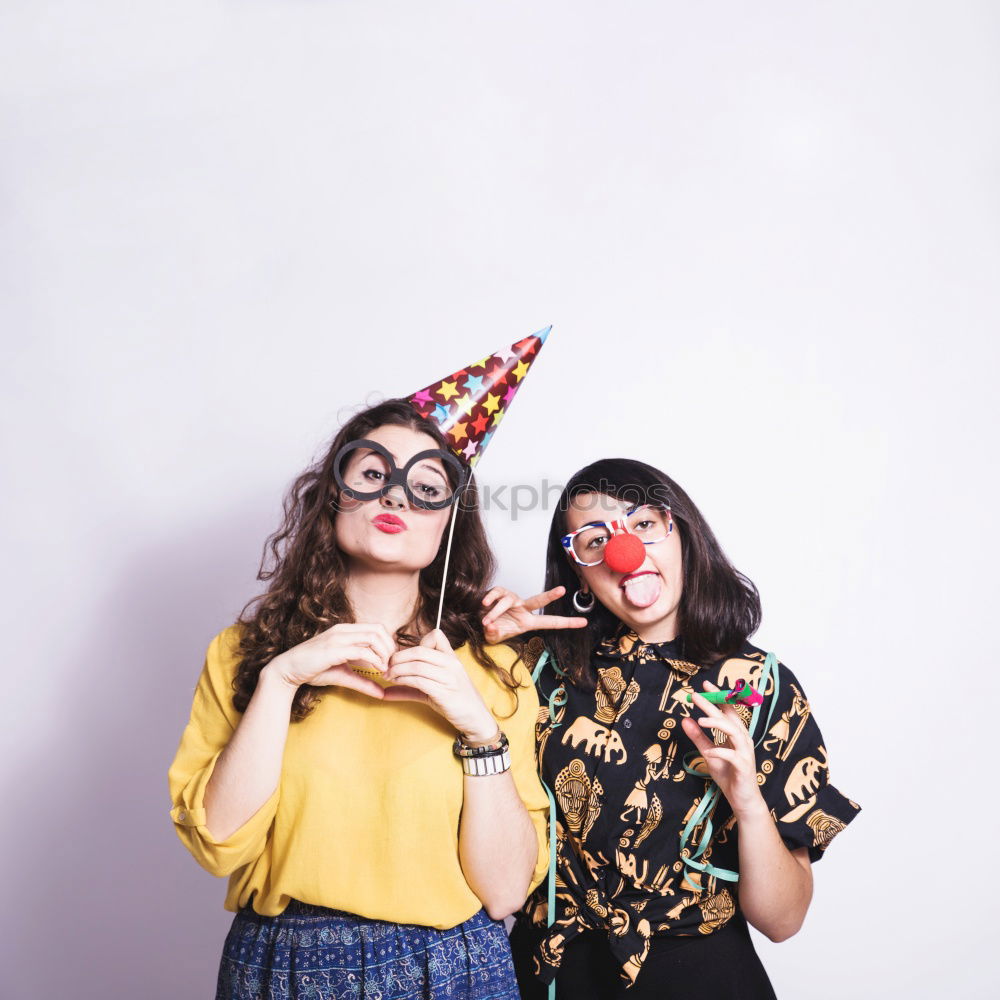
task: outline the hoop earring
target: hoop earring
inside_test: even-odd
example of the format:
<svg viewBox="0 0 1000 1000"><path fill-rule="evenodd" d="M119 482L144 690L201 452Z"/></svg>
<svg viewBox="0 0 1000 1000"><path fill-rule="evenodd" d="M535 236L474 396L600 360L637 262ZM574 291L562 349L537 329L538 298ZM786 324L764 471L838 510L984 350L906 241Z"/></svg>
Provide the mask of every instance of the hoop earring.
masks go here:
<svg viewBox="0 0 1000 1000"><path fill-rule="evenodd" d="M572 603L575 610L582 614L588 614L593 610L596 599L592 592L584 592L578 589L572 596ZM582 596L589 596L589 603L584 603L581 599Z"/></svg>

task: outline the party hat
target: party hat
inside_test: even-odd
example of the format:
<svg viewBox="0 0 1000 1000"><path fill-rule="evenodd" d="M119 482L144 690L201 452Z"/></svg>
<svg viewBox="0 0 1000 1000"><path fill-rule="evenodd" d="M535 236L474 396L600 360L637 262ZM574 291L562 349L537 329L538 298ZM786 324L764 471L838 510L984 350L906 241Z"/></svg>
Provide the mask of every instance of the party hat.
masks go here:
<svg viewBox="0 0 1000 1000"><path fill-rule="evenodd" d="M452 451L470 466L476 464L487 446L550 331L550 326L537 332L442 379L407 397L421 415L437 423L446 436Z"/></svg>

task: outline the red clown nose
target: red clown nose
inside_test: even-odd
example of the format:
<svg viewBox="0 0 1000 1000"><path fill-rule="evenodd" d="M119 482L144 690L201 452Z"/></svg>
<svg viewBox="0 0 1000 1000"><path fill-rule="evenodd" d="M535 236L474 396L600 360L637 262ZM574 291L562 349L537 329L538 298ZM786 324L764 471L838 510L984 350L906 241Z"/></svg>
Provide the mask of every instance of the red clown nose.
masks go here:
<svg viewBox="0 0 1000 1000"><path fill-rule="evenodd" d="M612 571L620 573L632 573L641 566L645 558L645 548L642 542L633 534L615 534L608 542L604 551L604 562Z"/></svg>

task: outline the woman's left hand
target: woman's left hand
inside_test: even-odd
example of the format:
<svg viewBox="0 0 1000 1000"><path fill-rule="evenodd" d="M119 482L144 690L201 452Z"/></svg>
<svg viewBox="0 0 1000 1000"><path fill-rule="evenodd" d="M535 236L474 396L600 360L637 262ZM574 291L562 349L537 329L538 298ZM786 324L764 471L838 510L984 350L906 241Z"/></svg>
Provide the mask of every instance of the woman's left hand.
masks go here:
<svg viewBox="0 0 1000 1000"><path fill-rule="evenodd" d="M384 701L418 701L428 704L444 718L470 743L486 743L496 735L499 727L441 629L435 629L425 635L419 645L398 650L391 656L384 677L394 685L385 689Z"/></svg>
<svg viewBox="0 0 1000 1000"><path fill-rule="evenodd" d="M699 718L690 717L682 719L682 727L703 757L710 775L725 796L738 820L741 814L761 806L763 802L756 776L756 764L754 746L747 729L733 705L714 705L695 692L691 701L706 714ZM705 729L715 729L725 734L726 738L722 745L716 745ZM711 691L720 690L713 684L705 680L704 689Z"/></svg>

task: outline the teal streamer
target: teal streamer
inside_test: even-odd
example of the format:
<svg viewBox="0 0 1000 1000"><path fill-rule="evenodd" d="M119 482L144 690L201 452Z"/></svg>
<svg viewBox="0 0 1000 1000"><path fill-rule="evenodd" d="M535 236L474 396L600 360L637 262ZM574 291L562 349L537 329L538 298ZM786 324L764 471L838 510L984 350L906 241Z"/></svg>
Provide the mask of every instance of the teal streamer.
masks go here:
<svg viewBox="0 0 1000 1000"><path fill-rule="evenodd" d="M540 774L540 779L549 799L550 816L549 821L549 865L547 877L547 925L550 929L555 919L556 861L557 840L556 835L556 804L554 794ZM555 721L555 709L566 704L567 696L564 686L560 685L551 694L548 699L549 720L551 730L562 724ZM552 659L553 671L557 677L566 676L546 647L537 661L531 680L536 684L541 673L548 660ZM548 987L548 1000L556 1000L556 986L554 978Z"/></svg>
<svg viewBox="0 0 1000 1000"><path fill-rule="evenodd" d="M725 881L734 882L739 881L739 873L698 860L710 844L713 828L711 817L721 796L721 791L715 782L710 779L706 783L706 791L697 809L691 816L680 837L681 857L685 866L708 874ZM767 653L758 682L758 691L765 692L769 681L773 678L773 690L766 719L762 731L754 743L755 748L760 745L769 729L778 698L779 682L778 661L773 653ZM753 709L748 730L752 740L757 729L763 703L758 703ZM691 834L704 819L703 835L693 851L688 844ZM690 766L689 759L697 754L696 750L685 755L683 765L685 772L701 777L705 776Z"/></svg>

